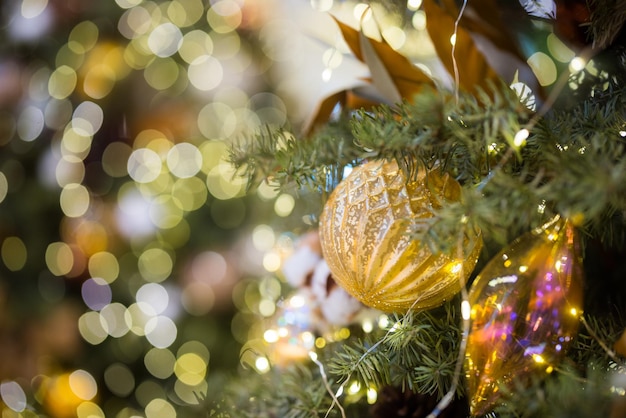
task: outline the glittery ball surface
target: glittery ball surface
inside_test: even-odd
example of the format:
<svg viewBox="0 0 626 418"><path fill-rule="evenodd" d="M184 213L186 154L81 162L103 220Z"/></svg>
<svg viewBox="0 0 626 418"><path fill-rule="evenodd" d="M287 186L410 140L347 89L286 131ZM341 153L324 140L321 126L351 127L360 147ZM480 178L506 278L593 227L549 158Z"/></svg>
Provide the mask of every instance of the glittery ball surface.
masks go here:
<svg viewBox="0 0 626 418"><path fill-rule="evenodd" d="M387 312L403 312L409 309L424 309L440 305L459 291L461 283L473 270L482 245L479 233L465 239L463 251L466 256L462 261L443 254L433 254L427 246L411 238L410 231L422 221L433 217L433 212L445 202L458 201L460 197L460 184L447 175L440 176L435 170L428 172L422 170L409 183L396 162L372 161L356 167L335 189L325 204L320 220L320 237L324 256L336 281L354 297L366 305Z"/></svg>

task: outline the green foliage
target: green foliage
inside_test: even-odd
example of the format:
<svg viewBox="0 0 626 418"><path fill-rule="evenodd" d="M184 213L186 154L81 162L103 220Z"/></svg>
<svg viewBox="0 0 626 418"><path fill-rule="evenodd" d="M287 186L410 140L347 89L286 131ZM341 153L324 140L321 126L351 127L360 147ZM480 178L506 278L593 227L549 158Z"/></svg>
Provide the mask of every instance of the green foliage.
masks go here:
<svg viewBox="0 0 626 418"><path fill-rule="evenodd" d="M486 245L478 266L522 233L542 224L557 214L573 219L583 232L586 249L587 296L585 315L589 329L583 326L574 346L562 365L548 378L519 383L513 392L506 393L495 415L503 417L574 417L609 416L616 403L610 390L623 374L621 362L611 350L626 325L613 311L624 312L626 289L623 280L626 265L622 259L626 241L626 85L620 45L612 45L610 51L601 53L600 57L615 55L607 61L598 60L599 72L583 71L569 78L563 94L554 102L548 101L536 111L529 110L507 86L497 85L474 96L461 92L458 97L450 92L426 90L411 101L369 109L345 110L340 117L306 138L296 138L285 131L267 131L232 148L232 161L254 180L272 179L283 191L305 188L307 193L317 194L322 203L342 177L344 169L368 159L396 159L410 179L420 170L440 170L454 176L462 186L462 200L444 205L431 218L415 226L412 238L423 241L435 251L454 251L468 229L480 230ZM391 330L328 345L321 353L335 387L356 380L365 388L391 385L422 394L434 394L440 398L451 389L462 339L457 299L437 309L394 317ZM619 39L626 13L616 1L608 0L609 8L603 8L599 0L589 1L595 19L589 30L597 39ZM292 389L297 401L280 401L298 411L321 411L332 403L320 383L311 381L309 390ZM520 145L515 139L521 130L528 129L528 137ZM458 385L456 396L463 396L464 386ZM326 398L326 403L315 397L315 393ZM619 382L613 392L626 386Z"/></svg>
<svg viewBox="0 0 626 418"><path fill-rule="evenodd" d="M458 354L461 333L458 325L459 316L457 307L459 300L447 303L442 308L421 312L410 312L405 315L393 317L393 325L377 342L367 341L358 341L340 345L329 362L329 372L337 377L339 381L344 382L355 379L367 387L381 387L389 384L420 393L435 394L441 397L450 389Z"/></svg>
<svg viewBox="0 0 626 418"><path fill-rule="evenodd" d="M323 416L330 408L332 400L327 393L319 373L316 369L302 364L295 364L283 369L275 369L264 375L257 375L252 372L241 381L233 380L224 390L224 400L219 403L222 407L213 409L214 418L268 418L273 417L296 418L312 418ZM328 416L338 416L336 413Z"/></svg>

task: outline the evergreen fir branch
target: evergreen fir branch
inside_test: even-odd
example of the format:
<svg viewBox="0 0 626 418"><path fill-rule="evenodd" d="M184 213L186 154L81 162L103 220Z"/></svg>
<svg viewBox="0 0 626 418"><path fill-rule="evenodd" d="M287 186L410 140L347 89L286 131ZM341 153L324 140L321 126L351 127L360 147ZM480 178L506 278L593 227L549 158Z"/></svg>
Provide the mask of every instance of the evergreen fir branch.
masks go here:
<svg viewBox="0 0 626 418"><path fill-rule="evenodd" d="M227 386L222 389L223 398L211 409L215 417L226 418L273 418L277 417L294 418L314 418L325 416L330 409L332 400L328 395L319 374L319 370L306 364L300 364L296 363L284 368L272 370L265 374L257 374L251 371L241 378L231 380ZM331 410L328 417L340 417L337 411ZM229 409L224 409L223 405L227 405Z"/></svg>
<svg viewBox="0 0 626 418"><path fill-rule="evenodd" d="M270 180L276 183L281 191L306 188L321 193L331 190L341 180L344 167L353 164L361 158L360 151L354 145L347 121L343 119L336 123L325 126L314 136L307 140L299 140L284 130L274 130L267 129L250 140L237 142L230 149L230 162L236 167L242 169L250 184L257 184L261 181Z"/></svg>
<svg viewBox="0 0 626 418"><path fill-rule="evenodd" d="M329 359L328 370L330 374L336 376L338 381L342 382L346 382L350 379L355 379L365 387L373 386L380 387L391 383L389 367L389 353L380 346L372 350L372 348L375 344L370 341L357 340L350 343L343 343L338 347L337 351L333 351L333 356Z"/></svg>
<svg viewBox="0 0 626 418"><path fill-rule="evenodd" d="M441 397L450 389L459 350L460 328L457 324L459 317L457 306L459 301L455 299L434 310L419 312L410 312L400 317L396 317L396 321L392 328L379 340L375 346L358 341L348 344L344 343L329 361L329 370L340 382L355 378L365 385L379 387L390 384L422 394L435 394ZM459 388L459 394L464 389Z"/></svg>
<svg viewBox="0 0 626 418"><path fill-rule="evenodd" d="M615 0L588 0L589 6L592 12L591 17L590 32L594 46L603 49L613 42L618 34L622 29L626 20L626 5L623 1Z"/></svg>

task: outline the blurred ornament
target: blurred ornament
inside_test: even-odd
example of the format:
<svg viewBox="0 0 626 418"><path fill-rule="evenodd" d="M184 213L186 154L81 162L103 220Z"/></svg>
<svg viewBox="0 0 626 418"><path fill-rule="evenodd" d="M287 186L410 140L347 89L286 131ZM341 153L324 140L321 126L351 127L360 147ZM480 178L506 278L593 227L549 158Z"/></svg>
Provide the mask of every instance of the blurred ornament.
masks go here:
<svg viewBox="0 0 626 418"><path fill-rule="evenodd" d="M318 319L312 307L312 294L306 290L300 290L283 301L271 325L265 332L265 340L271 344L269 357L272 364L283 367L298 361L302 361L309 358L309 354L314 348L315 338L313 330Z"/></svg>
<svg viewBox="0 0 626 418"><path fill-rule="evenodd" d="M348 325L352 323L364 307L359 301L355 299L336 283L326 262L322 257L320 241L318 231L312 231L303 236L293 254L284 261L282 269L288 283L297 289L305 289L311 297L309 301L310 307L317 318L315 330L322 334L331 331L333 327Z"/></svg>
<svg viewBox="0 0 626 418"><path fill-rule="evenodd" d="M497 403L501 387L513 384L550 371L558 365L577 332L583 297L582 280L583 275L578 235L572 223L557 217L544 226L522 236L498 254L488 263L472 285L469 296L472 323L469 334L465 363L472 415L482 415L490 411Z"/></svg>
<svg viewBox="0 0 626 418"><path fill-rule="evenodd" d="M324 257L337 283L365 305L388 312L401 312L410 309L425 309L440 305L459 291L462 284L473 270L483 244L479 234L475 233L464 239L464 261L442 253L434 255L428 247L411 238L411 231L416 225L433 217L433 212L446 201L459 201L461 191L458 183L446 174L442 176L434 170L428 172L421 170L416 174L416 178L408 181L395 161L371 161L355 168L348 177L341 182L329 197L320 219L320 236Z"/></svg>
<svg viewBox="0 0 626 418"><path fill-rule="evenodd" d="M316 267L313 274L311 286L313 294L318 304L321 315L325 321L334 326L341 326L350 324L358 313L362 310L363 305L339 286L333 278L329 266L323 259Z"/></svg>

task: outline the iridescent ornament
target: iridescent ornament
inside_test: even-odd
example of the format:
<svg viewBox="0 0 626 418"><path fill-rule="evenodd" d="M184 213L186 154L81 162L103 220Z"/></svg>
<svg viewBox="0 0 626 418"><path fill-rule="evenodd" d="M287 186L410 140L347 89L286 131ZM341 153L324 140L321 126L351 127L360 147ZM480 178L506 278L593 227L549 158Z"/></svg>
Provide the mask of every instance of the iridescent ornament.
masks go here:
<svg viewBox="0 0 626 418"><path fill-rule="evenodd" d="M471 311L471 326L468 338L465 364L472 415L480 416L492 410L499 400L501 387L507 387L513 390L515 382L523 382L531 377L549 372L560 363L568 347L577 333L583 300L583 275L579 241L577 232L571 222L556 217L549 223L520 237L497 255L488 263L472 285L469 296Z"/></svg>
<svg viewBox="0 0 626 418"><path fill-rule="evenodd" d="M459 291L462 284L474 268L482 246L480 234L473 231L463 241L463 260L441 253L434 253L425 245L411 238L411 230L434 216L434 211L446 203L460 200L461 189L459 183L446 174L440 175L437 170L428 171L422 170L409 182L395 161L371 161L355 168L333 191L325 205L320 220L320 236L323 254L334 278L347 292L366 305L387 312L403 312L409 309L425 309L440 305Z"/></svg>

